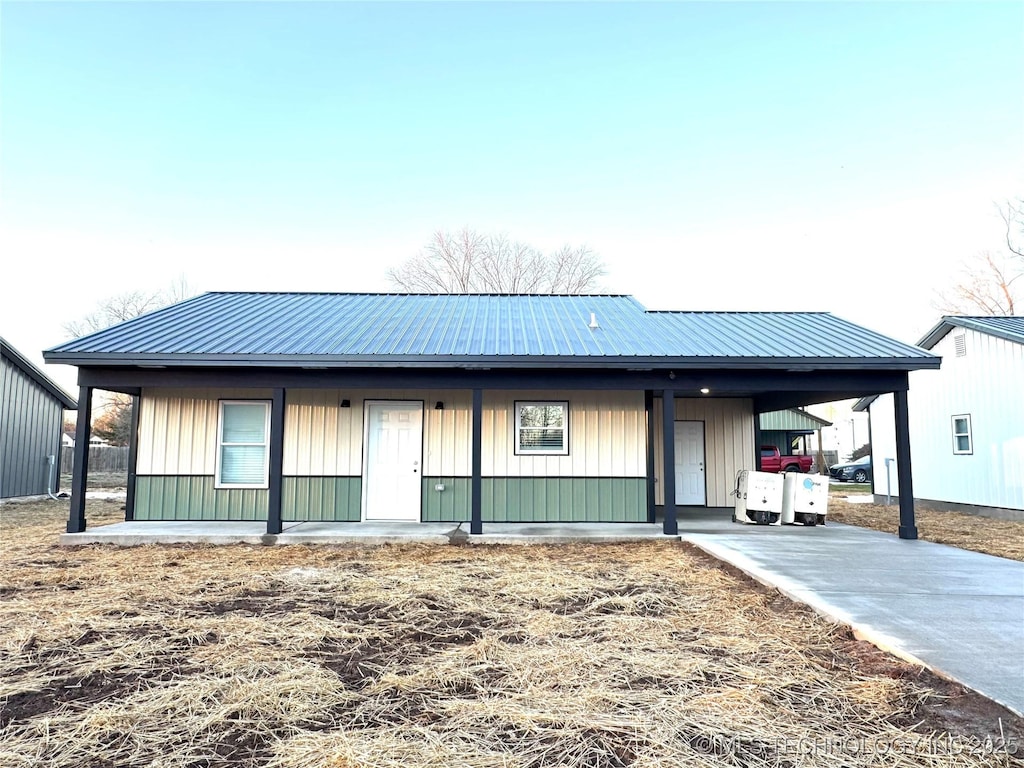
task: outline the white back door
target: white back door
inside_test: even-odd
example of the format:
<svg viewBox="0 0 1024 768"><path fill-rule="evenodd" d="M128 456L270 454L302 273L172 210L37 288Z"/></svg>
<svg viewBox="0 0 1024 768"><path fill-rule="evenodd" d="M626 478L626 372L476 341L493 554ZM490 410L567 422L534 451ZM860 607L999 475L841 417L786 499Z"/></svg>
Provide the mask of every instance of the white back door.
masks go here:
<svg viewBox="0 0 1024 768"><path fill-rule="evenodd" d="M369 520L420 521L421 512L422 436L423 406L421 402L367 402L364 416L366 425L363 480L363 519Z"/></svg>
<svg viewBox="0 0 1024 768"><path fill-rule="evenodd" d="M704 425L703 421L675 421L675 481L676 503L682 505L706 505Z"/></svg>

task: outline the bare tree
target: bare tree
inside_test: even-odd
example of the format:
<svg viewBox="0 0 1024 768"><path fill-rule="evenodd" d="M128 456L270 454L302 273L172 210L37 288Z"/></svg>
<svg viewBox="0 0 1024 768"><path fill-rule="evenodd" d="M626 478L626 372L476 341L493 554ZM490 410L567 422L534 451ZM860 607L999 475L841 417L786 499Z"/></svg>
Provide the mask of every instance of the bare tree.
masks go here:
<svg viewBox="0 0 1024 768"><path fill-rule="evenodd" d="M1022 261L1021 269L1024 269L1024 230L1024 199L1015 201L1009 201L1003 206L998 206L1000 215L1005 225L1005 238L1007 247L1011 254Z"/></svg>
<svg viewBox="0 0 1024 768"><path fill-rule="evenodd" d="M978 254L972 259L964 261L958 274L957 281L950 290L939 292L933 306L944 314L953 315L1014 316L1018 307L1016 283L1024 272L1014 264L1012 259L996 255L986 251Z"/></svg>
<svg viewBox="0 0 1024 768"><path fill-rule="evenodd" d="M529 244L509 239L506 235L485 235L466 228L454 233L438 231L423 251L400 266L387 271L388 278L395 287L408 292L431 293L555 293L578 294L598 290L600 277L606 273L603 262L586 246L565 246L547 255Z"/></svg>
<svg viewBox="0 0 1024 768"><path fill-rule="evenodd" d="M62 327L71 339L89 334L190 297L195 294L184 277L181 276L167 288L155 292L131 291L110 297L98 303L95 310L82 318L64 323Z"/></svg>
<svg viewBox="0 0 1024 768"><path fill-rule="evenodd" d="M196 293L182 275L167 288L156 292L133 291L110 297L100 302L94 311L79 320L66 322L63 327L70 337L75 338L97 331L190 297ZM131 442L132 398L124 394L108 392L101 398L91 425L94 433L114 445L127 445Z"/></svg>
<svg viewBox="0 0 1024 768"><path fill-rule="evenodd" d="M994 253L985 250L962 262L952 287L945 291L937 292L933 306L946 315L961 315L1013 316L1017 314L1021 304L1020 288L1024 281L1019 282L1024 274L1024 201L1009 201L997 207L1005 226L1005 238L1007 253Z"/></svg>

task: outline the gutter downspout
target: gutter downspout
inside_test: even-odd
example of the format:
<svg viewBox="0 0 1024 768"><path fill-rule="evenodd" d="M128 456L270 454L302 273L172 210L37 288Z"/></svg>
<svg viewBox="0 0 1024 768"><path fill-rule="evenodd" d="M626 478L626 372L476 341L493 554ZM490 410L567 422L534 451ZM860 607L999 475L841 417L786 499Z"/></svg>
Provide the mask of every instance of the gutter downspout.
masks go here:
<svg viewBox="0 0 1024 768"><path fill-rule="evenodd" d="M48 477L48 482L47 495L52 499L59 500L59 497L54 494L55 486L55 479L56 457L51 454L48 458L50 469Z"/></svg>

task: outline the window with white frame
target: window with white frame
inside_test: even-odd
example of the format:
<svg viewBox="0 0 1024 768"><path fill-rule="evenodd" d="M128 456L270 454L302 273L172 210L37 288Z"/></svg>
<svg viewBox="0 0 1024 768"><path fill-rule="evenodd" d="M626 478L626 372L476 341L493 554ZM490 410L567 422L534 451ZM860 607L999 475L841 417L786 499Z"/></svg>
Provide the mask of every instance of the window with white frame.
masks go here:
<svg viewBox="0 0 1024 768"><path fill-rule="evenodd" d="M263 488L268 487L270 402L265 401L220 401L216 482L217 488Z"/></svg>
<svg viewBox="0 0 1024 768"><path fill-rule="evenodd" d="M515 453L529 455L539 454L556 455L568 455L568 402L515 402Z"/></svg>
<svg viewBox="0 0 1024 768"><path fill-rule="evenodd" d="M971 423L971 418L969 414L963 414L952 416L953 450L953 454L973 454L973 449Z"/></svg>

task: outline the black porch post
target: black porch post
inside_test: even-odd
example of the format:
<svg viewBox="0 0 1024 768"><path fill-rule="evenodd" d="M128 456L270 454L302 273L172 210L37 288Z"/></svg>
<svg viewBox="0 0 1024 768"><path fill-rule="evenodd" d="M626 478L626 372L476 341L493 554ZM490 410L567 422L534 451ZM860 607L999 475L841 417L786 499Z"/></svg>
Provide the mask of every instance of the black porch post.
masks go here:
<svg viewBox="0 0 1024 768"><path fill-rule="evenodd" d="M908 393L907 388L894 392L895 408L895 429L898 472L900 522L898 532L901 539L918 539L918 532L916 526L913 494L909 424Z"/></svg>
<svg viewBox="0 0 1024 768"><path fill-rule="evenodd" d="M268 536L282 533L282 501L285 394L284 388L275 388L272 395L269 455L268 504L267 529Z"/></svg>
<svg viewBox="0 0 1024 768"><path fill-rule="evenodd" d="M761 456L761 449L762 433L760 425L760 415L755 409L754 418L754 441L755 471L761 471L762 467Z"/></svg>
<svg viewBox="0 0 1024 768"><path fill-rule="evenodd" d="M131 422L129 439L128 470L125 512L125 521L134 521L134 514L136 493L138 441L139 414L141 399L138 395L133 395L131 407Z"/></svg>
<svg viewBox="0 0 1024 768"><path fill-rule="evenodd" d="M74 461L70 511L67 527L67 533L85 532L87 523L85 515L86 494L88 473L89 447L91 435L91 420L93 387L89 386L80 386L79 392L74 454Z"/></svg>
<svg viewBox="0 0 1024 768"><path fill-rule="evenodd" d="M652 523L656 521L655 470L655 462L654 413L653 404L654 400L653 391L645 390L645 407L647 434L647 450L646 475L648 522Z"/></svg>
<svg viewBox="0 0 1024 768"><path fill-rule="evenodd" d="M482 534L482 408L483 392L481 388L473 389L472 404L472 416L471 497L471 517L470 534Z"/></svg>
<svg viewBox="0 0 1024 768"><path fill-rule="evenodd" d="M663 393L663 449L664 459L662 483L664 498L664 513L663 532L667 535L678 535L678 529L676 511L674 432L675 417L674 398L674 390L665 389Z"/></svg>

